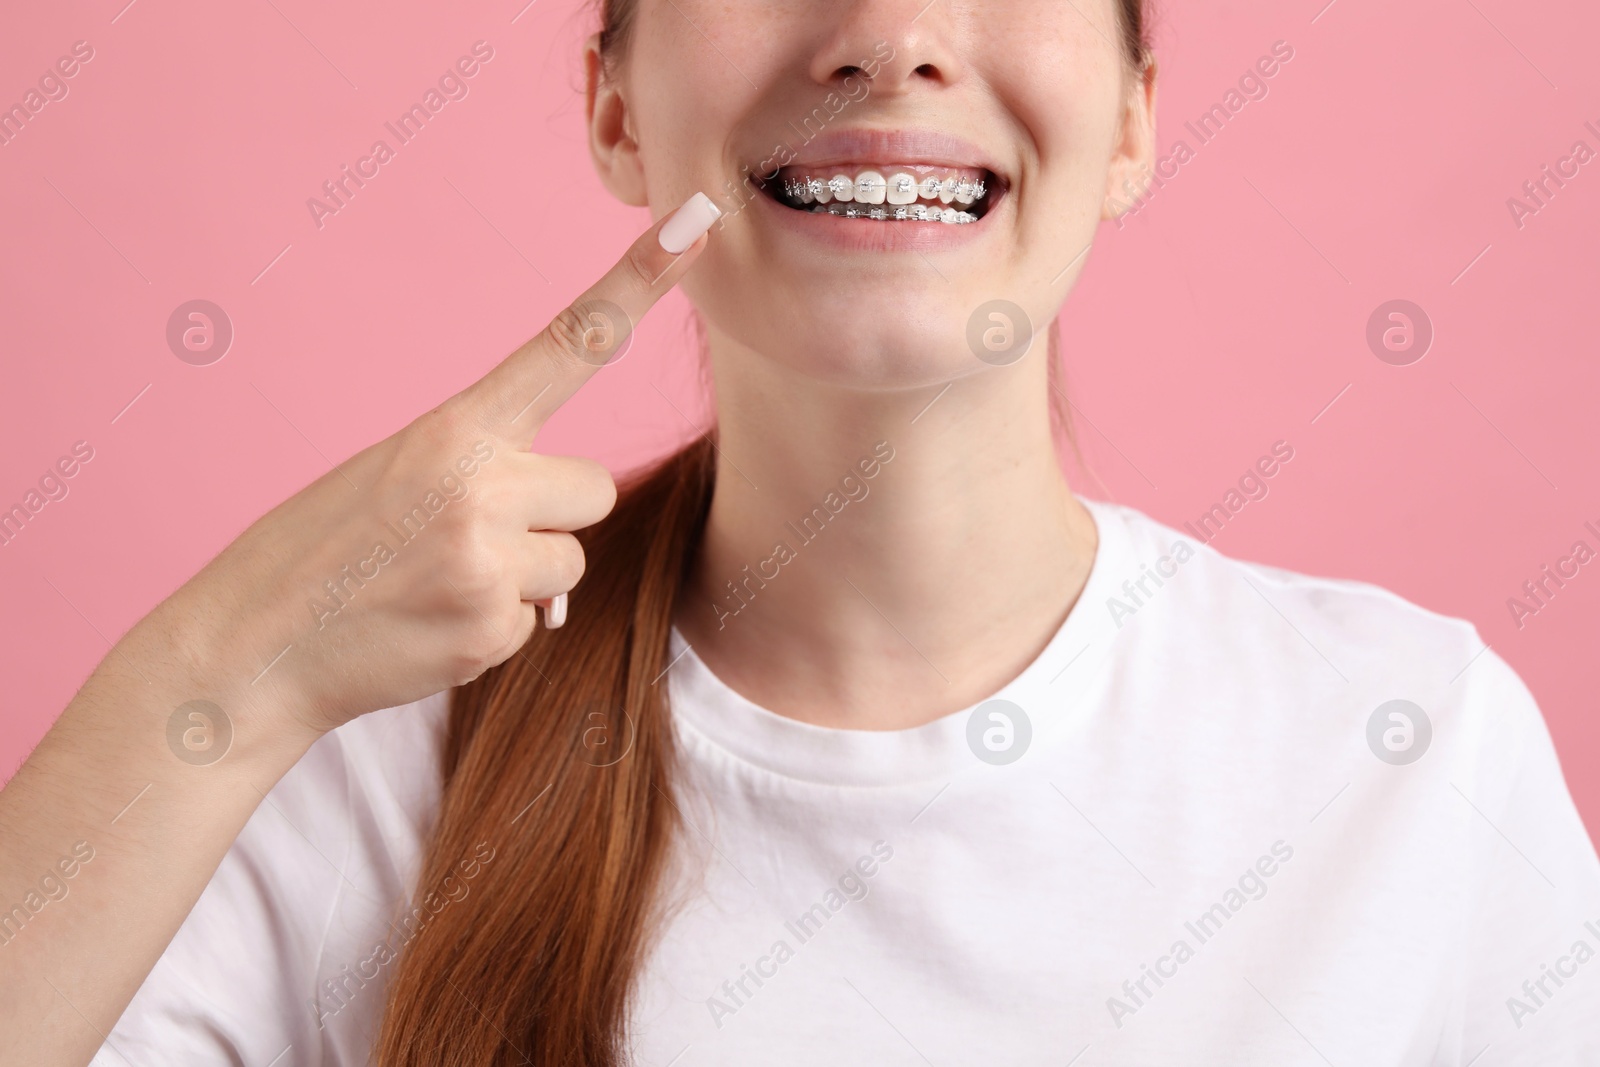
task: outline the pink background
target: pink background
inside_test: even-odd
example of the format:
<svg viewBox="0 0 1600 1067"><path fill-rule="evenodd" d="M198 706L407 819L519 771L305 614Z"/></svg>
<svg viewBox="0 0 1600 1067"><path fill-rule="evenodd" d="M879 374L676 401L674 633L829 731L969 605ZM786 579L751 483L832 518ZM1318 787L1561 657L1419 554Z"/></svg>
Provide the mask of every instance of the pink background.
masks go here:
<svg viewBox="0 0 1600 1067"><path fill-rule="evenodd" d="M86 439L96 455L0 554L0 676L7 680L0 772L10 775L112 640L274 502L478 376L606 268L647 220L608 201L583 152L577 57L588 16L570 1L434 4L97 0L21 7L0 42L0 104L17 99L79 39L96 55L0 154L7 253L0 264L0 509L19 502L50 464ZM1163 155L1245 70L1282 39L1295 57L1122 228L1107 224L1062 323L1088 474L1074 474L1080 491L1129 503L1175 525L1198 516L1279 438L1297 454L1214 542L1222 551L1294 569L1372 581L1441 613L1470 618L1540 698L1590 830L1600 826L1599 734L1593 694L1600 688L1600 561L1589 565L1519 630L1505 605L1525 582L1600 523L1593 304L1600 285L1600 162L1590 163L1519 230L1505 202L1580 139L1600 150L1600 72L1589 53L1600 32L1595 5L1486 0L1166 2L1157 26ZM648 319L629 357L600 374L549 428L543 445L624 467L685 439L692 430L655 389L704 420L681 302L673 296ZM343 210L317 230L304 203L481 38L496 56ZM1364 340L1369 314L1395 297L1420 303L1437 331L1426 358L1403 368L1378 361ZM203 368L178 361L164 341L168 315L196 297L222 305L237 331L226 358Z"/></svg>

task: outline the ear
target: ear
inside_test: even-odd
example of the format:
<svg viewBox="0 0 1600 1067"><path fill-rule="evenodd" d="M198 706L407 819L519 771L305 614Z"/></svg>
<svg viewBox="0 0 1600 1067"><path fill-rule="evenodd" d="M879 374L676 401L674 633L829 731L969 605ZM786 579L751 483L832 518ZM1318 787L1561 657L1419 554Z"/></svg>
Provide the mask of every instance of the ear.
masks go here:
<svg viewBox="0 0 1600 1067"><path fill-rule="evenodd" d="M586 118L591 157L602 183L617 199L631 206L647 205L646 190L638 146L632 134L630 117L621 85L607 70L597 34L589 37L585 45Z"/></svg>
<svg viewBox="0 0 1600 1067"><path fill-rule="evenodd" d="M1141 71L1132 76L1123 104L1118 139L1110 161L1102 210L1102 219L1115 219L1126 213L1147 190L1151 177L1155 148L1155 122L1157 87L1157 63L1152 55Z"/></svg>

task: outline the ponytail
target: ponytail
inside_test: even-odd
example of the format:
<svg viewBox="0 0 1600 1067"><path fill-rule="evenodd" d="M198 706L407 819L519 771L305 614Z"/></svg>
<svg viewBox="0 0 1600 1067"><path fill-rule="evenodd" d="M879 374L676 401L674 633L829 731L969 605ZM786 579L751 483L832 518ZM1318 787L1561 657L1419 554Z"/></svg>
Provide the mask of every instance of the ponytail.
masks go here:
<svg viewBox="0 0 1600 1067"><path fill-rule="evenodd" d="M405 950L391 984L374 1060L384 1067L531 1063L543 1067L620 1067L625 1061L624 1033L632 985L656 925L657 892L676 829L671 777L674 755L664 676L674 604L704 527L714 485L715 452L708 438L685 448L623 486L612 515L580 536L587 558L586 574L573 592L570 619L560 630L537 629L518 654L453 693L448 736L442 758L443 800L418 887L436 887L453 874L466 893L441 907Z"/></svg>

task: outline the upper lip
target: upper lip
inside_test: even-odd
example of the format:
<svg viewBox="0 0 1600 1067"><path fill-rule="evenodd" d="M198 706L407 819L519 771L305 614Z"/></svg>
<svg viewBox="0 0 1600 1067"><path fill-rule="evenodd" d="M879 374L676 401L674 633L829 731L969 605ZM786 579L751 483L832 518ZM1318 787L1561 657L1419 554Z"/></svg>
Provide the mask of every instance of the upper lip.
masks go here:
<svg viewBox="0 0 1600 1067"><path fill-rule="evenodd" d="M802 147L789 165L818 167L861 163L898 164L983 169L999 175L999 167L980 147L956 136L937 130L913 128L882 129L858 128L826 131Z"/></svg>

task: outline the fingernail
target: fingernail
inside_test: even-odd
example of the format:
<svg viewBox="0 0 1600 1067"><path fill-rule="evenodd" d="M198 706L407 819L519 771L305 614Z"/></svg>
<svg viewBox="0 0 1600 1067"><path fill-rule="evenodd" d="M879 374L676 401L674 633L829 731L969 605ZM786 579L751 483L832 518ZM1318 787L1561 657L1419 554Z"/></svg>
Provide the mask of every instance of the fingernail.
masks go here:
<svg viewBox="0 0 1600 1067"><path fill-rule="evenodd" d="M658 237L661 247L669 253L676 255L683 252L708 230L714 221L721 215L721 211L707 195L700 191L685 202L661 228Z"/></svg>
<svg viewBox="0 0 1600 1067"><path fill-rule="evenodd" d="M545 611L545 622L547 630L561 627L565 622L567 614L568 594L563 593L553 598Z"/></svg>

